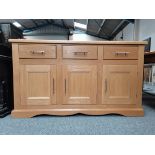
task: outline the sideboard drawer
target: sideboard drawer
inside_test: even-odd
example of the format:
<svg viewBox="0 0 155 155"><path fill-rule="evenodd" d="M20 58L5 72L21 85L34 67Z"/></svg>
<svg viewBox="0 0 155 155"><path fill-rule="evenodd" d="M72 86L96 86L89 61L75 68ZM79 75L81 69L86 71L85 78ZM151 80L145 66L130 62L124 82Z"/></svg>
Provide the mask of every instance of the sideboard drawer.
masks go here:
<svg viewBox="0 0 155 155"><path fill-rule="evenodd" d="M27 44L23 45L19 45L19 57L22 58L56 58L56 46L52 45L40 44Z"/></svg>
<svg viewBox="0 0 155 155"><path fill-rule="evenodd" d="M105 44L104 49L103 59L138 59L138 47L133 45L106 45Z"/></svg>
<svg viewBox="0 0 155 155"><path fill-rule="evenodd" d="M78 45L76 46L63 46L63 58L76 59L97 59L98 57L97 50L97 46L89 45Z"/></svg>

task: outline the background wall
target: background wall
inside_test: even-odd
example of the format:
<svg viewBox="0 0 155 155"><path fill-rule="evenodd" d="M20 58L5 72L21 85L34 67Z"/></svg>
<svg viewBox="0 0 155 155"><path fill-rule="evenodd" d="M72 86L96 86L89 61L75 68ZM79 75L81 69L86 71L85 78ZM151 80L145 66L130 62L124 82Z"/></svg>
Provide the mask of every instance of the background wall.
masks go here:
<svg viewBox="0 0 155 155"><path fill-rule="evenodd" d="M84 41L95 41L96 40L97 41L102 40L106 40L101 38L96 37L86 34L82 33L84 34L80 33L82 34L74 34L69 37L69 40Z"/></svg>
<svg viewBox="0 0 155 155"><path fill-rule="evenodd" d="M123 34L123 40L133 40L134 38L134 24L131 23L127 25L122 31L118 33L114 39L115 40L122 40L121 38L122 36L122 32Z"/></svg>
<svg viewBox="0 0 155 155"><path fill-rule="evenodd" d="M56 35L52 34L50 35L40 35L28 36L24 36L24 38L29 39L38 39L53 40L68 40L83 41L91 41L104 40L104 39L92 36L87 34L81 33L79 34L74 34L69 36L67 35Z"/></svg>
<svg viewBox="0 0 155 155"><path fill-rule="evenodd" d="M122 31L118 33L114 40L143 40L148 39L146 38L151 37L151 51L155 51L155 19L137 19L134 24L131 23L126 26ZM57 29L56 27L52 26L51 28L51 26L44 29L37 30L34 32L32 32L25 36L24 37L28 39L35 39L60 40L71 40L84 41L103 40L105 40L104 39L92 36L84 33L78 32L78 31L73 33L73 35L68 36L68 32L64 29L61 28ZM122 38L123 35L123 39Z"/></svg>
<svg viewBox="0 0 155 155"><path fill-rule="evenodd" d="M126 27L118 34L117 35L114 39L115 40L122 40L121 38L122 34L123 31L123 34L124 38L123 40L140 40L140 41L143 40L148 39L146 38L151 37L151 51L155 51L155 19L137 19L136 21L135 19L135 24L131 24L131 23Z"/></svg>
<svg viewBox="0 0 155 155"><path fill-rule="evenodd" d="M24 36L24 38L29 39L36 39L49 40L68 40L68 35L38 35L34 36Z"/></svg>
<svg viewBox="0 0 155 155"><path fill-rule="evenodd" d="M139 31L137 31L137 39L139 40L143 40L149 37L151 37L151 51L155 51L155 19L142 19L138 21Z"/></svg>

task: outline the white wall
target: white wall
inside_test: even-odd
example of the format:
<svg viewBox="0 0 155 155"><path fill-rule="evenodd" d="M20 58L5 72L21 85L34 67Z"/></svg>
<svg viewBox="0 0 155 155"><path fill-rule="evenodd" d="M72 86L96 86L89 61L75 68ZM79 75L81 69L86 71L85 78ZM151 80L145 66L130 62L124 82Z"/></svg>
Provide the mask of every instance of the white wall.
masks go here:
<svg viewBox="0 0 155 155"><path fill-rule="evenodd" d="M106 40L101 38L100 38L89 35L87 34L81 33L79 34L74 34L69 36L69 40L82 41L93 41ZM35 39L50 40L68 40L68 35L40 35L42 36L37 35L35 36L24 36L24 38L29 39Z"/></svg>
<svg viewBox="0 0 155 155"><path fill-rule="evenodd" d="M137 32L137 39L139 40L143 40L149 38L147 37L151 37L151 51L155 51L155 19L142 19L138 20L139 23L138 24L139 30Z"/></svg>
<svg viewBox="0 0 155 155"><path fill-rule="evenodd" d="M100 38L89 35L87 34L81 33L79 34L74 34L69 37L69 40L82 41L95 41L106 40L101 38Z"/></svg>
<svg viewBox="0 0 155 155"><path fill-rule="evenodd" d="M155 19L137 19L136 21L135 19L135 24L131 24L131 23L124 28L123 30L124 36L124 40L137 40L141 41L146 39L150 37L151 37L151 51L155 51ZM122 40L120 39L122 32L122 31L113 39L116 40Z"/></svg>
<svg viewBox="0 0 155 155"><path fill-rule="evenodd" d="M123 40L129 40L129 41L134 40L134 24L131 23L127 25L123 30L118 33L114 39L115 40L122 40L121 38L122 34L123 31Z"/></svg>
<svg viewBox="0 0 155 155"><path fill-rule="evenodd" d="M68 35L43 35L39 36L24 36L24 38L29 39L35 39L48 40L68 40Z"/></svg>

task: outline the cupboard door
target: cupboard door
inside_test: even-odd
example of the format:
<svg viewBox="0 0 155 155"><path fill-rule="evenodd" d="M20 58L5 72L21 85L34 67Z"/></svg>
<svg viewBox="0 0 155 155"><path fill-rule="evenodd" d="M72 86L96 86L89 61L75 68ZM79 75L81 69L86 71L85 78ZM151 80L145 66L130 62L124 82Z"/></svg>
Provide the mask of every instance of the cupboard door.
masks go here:
<svg viewBox="0 0 155 155"><path fill-rule="evenodd" d="M63 68L63 87L63 104L96 104L97 86L97 66L95 65L64 65Z"/></svg>
<svg viewBox="0 0 155 155"><path fill-rule="evenodd" d="M24 105L46 105L55 104L56 102L56 66L54 65L21 65L20 68L20 76L21 94L21 103Z"/></svg>
<svg viewBox="0 0 155 155"><path fill-rule="evenodd" d="M104 65L103 68L103 82L102 99L102 103L105 104L136 104L137 85L137 66L135 65Z"/></svg>

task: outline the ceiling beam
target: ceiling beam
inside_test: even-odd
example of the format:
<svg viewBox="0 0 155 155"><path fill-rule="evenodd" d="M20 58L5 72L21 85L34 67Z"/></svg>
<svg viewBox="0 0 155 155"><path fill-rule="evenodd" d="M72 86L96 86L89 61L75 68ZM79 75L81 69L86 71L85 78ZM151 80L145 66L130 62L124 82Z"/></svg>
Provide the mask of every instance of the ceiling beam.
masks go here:
<svg viewBox="0 0 155 155"><path fill-rule="evenodd" d="M100 26L100 25L95 18L94 20L98 26L99 28Z"/></svg>
<svg viewBox="0 0 155 155"><path fill-rule="evenodd" d="M135 20L136 19L125 19L125 21L129 21L127 22L134 24Z"/></svg>
<svg viewBox="0 0 155 155"><path fill-rule="evenodd" d="M15 19L14 21L16 21L25 29L27 29L27 27L19 22L20 21ZM13 24L13 23L12 22L12 24Z"/></svg>
<svg viewBox="0 0 155 155"><path fill-rule="evenodd" d="M55 26L57 26L63 28L68 29L68 27L65 27L55 23L56 22L52 19L50 19L51 23L49 23Z"/></svg>
<svg viewBox="0 0 155 155"><path fill-rule="evenodd" d="M37 28L39 25L37 23L34 19L31 19L31 20L34 24Z"/></svg>
<svg viewBox="0 0 155 155"><path fill-rule="evenodd" d="M105 22L105 19L103 19L102 23L101 23L99 28L97 32L97 34L99 34Z"/></svg>
<svg viewBox="0 0 155 155"><path fill-rule="evenodd" d="M86 32L88 28L89 19L87 19L86 26Z"/></svg>
<svg viewBox="0 0 155 155"><path fill-rule="evenodd" d="M60 28L62 28L68 30L70 30L60 25L52 23L49 24L43 24L36 27L24 29L23 31L26 32L30 32L44 27L51 25L56 26Z"/></svg>
<svg viewBox="0 0 155 155"><path fill-rule="evenodd" d="M117 25L117 26L111 34L110 40L111 38L111 40L122 30L129 24L129 22L125 20L123 20L120 22L121 23Z"/></svg>
<svg viewBox="0 0 155 155"><path fill-rule="evenodd" d="M52 19L50 19L51 23L54 24L56 22Z"/></svg>
<svg viewBox="0 0 155 155"><path fill-rule="evenodd" d="M102 36L95 34L93 34L87 31L86 33L89 35L99 38L107 40L111 40L110 39L109 37L104 35L104 37L102 34Z"/></svg>
<svg viewBox="0 0 155 155"><path fill-rule="evenodd" d="M65 27L61 27L61 28L52 24L48 25L50 24L46 24L39 26L36 28L35 28L24 30L24 35L35 35L33 34L37 35L36 34L42 35L40 34L62 34L60 33L65 34L67 34L65 35L69 34L69 30L64 28ZM46 31L41 30L45 27L47 26L52 26L48 28L47 27Z"/></svg>
<svg viewBox="0 0 155 155"><path fill-rule="evenodd" d="M69 36L71 33L71 29L69 29L68 25L66 23L62 18L61 20L65 29L66 28L69 30L68 35L68 39L69 41Z"/></svg>
<svg viewBox="0 0 155 155"><path fill-rule="evenodd" d="M113 35L120 27L125 21L126 20L122 20L115 28L112 32L111 35Z"/></svg>
<svg viewBox="0 0 155 155"><path fill-rule="evenodd" d="M62 19L61 18L62 23L65 28L68 28L64 20Z"/></svg>
<svg viewBox="0 0 155 155"><path fill-rule="evenodd" d="M45 19L47 23L47 24L51 24L51 22L47 19Z"/></svg>

